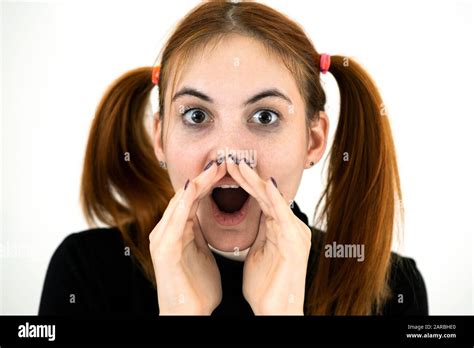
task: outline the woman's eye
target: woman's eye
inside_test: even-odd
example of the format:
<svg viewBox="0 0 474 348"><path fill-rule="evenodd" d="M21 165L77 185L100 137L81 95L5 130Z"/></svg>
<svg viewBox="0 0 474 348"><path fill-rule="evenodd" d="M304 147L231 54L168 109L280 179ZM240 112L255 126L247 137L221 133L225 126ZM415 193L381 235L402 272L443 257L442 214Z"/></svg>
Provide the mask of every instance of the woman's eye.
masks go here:
<svg viewBox="0 0 474 348"><path fill-rule="evenodd" d="M263 125L270 125L278 121L279 117L278 113L275 112L267 109L264 109L257 111L251 118L254 122L259 123Z"/></svg>
<svg viewBox="0 0 474 348"><path fill-rule="evenodd" d="M206 121L206 117L208 117L208 116L203 110L195 108L191 108L193 109L189 109L183 113L183 117L185 122L190 124L193 125L204 123Z"/></svg>

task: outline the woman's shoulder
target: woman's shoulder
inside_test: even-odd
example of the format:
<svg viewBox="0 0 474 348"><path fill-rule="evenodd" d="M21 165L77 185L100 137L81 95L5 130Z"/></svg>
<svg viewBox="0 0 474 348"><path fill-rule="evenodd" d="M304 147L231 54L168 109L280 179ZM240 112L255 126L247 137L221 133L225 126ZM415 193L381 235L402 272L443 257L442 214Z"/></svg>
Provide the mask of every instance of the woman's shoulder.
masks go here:
<svg viewBox="0 0 474 348"><path fill-rule="evenodd" d="M389 283L391 293L384 309L384 314L397 315L397 314L410 315L428 315L428 299L426 287L424 279L419 269L415 259L392 252L391 257L390 279Z"/></svg>
<svg viewBox="0 0 474 348"><path fill-rule="evenodd" d="M95 228L71 233L65 236L59 244L51 257L46 274L40 304L39 314L83 313L93 311L106 311L113 306L113 299L124 297L128 288L123 286L123 281L133 269L133 264L122 241L119 228Z"/></svg>
<svg viewBox="0 0 474 348"><path fill-rule="evenodd" d="M121 247L123 244L119 229L115 227L98 227L70 233L66 235L58 247L58 250L78 250L90 249L92 250L97 248L106 247L110 250L111 247Z"/></svg>
<svg viewBox="0 0 474 348"><path fill-rule="evenodd" d="M99 227L70 233L65 236L56 248L50 260L50 268L61 269L67 267L73 269L89 267L91 268L98 267L104 267L118 261L125 252L124 246L119 229L114 227Z"/></svg>
<svg viewBox="0 0 474 348"><path fill-rule="evenodd" d="M130 256L130 250L125 246L119 229L115 227L98 227L70 233L64 237L57 247L51 259L51 263L55 264L63 262L69 262L77 267L78 266L104 267L124 260L124 256Z"/></svg>
<svg viewBox="0 0 474 348"><path fill-rule="evenodd" d="M86 230L71 232L64 237L59 243L54 252L51 259L51 263L59 262L63 262L67 260L88 259L95 259L102 254L113 254L112 250L116 250L119 246L121 241L120 232L114 228L92 228Z"/></svg>

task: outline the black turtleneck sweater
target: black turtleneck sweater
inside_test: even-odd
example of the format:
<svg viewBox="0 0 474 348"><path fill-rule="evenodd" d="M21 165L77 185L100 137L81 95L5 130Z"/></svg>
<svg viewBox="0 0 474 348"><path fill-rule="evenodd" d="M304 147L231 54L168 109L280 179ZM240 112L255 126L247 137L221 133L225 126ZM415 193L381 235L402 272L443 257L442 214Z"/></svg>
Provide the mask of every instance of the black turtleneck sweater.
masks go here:
<svg viewBox="0 0 474 348"><path fill-rule="evenodd" d="M97 228L71 234L64 239L52 256L46 275L39 308L39 315L76 315L80 314L129 315L157 315L159 311L156 291L151 282L146 279L132 255L128 257L118 228ZM417 268L414 260L392 253L392 258L397 260L393 264L390 280L390 286L395 296L385 304L383 314L388 315L428 315L427 294L423 278ZM229 259L213 252L221 275L223 297L221 302L211 315L243 316L254 314L243 296L242 289L243 262ZM295 203L292 212L308 225L308 219ZM313 247L308 261L314 257ZM399 301L401 293L404 301ZM310 270L308 265L308 276Z"/></svg>

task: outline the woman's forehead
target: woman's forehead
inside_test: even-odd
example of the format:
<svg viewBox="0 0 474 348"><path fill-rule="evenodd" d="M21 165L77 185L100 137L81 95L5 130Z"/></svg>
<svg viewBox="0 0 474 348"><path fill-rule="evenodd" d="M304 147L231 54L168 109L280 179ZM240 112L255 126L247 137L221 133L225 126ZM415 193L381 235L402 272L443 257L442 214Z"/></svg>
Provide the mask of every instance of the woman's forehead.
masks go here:
<svg viewBox="0 0 474 348"><path fill-rule="evenodd" d="M175 79L174 83L170 81L174 88L169 89L168 98L172 98L176 93L171 94L171 90L175 92L188 87L219 98L224 103L228 100L239 100L257 91L274 88L279 90L288 95L298 93L296 83L292 74L281 59L265 47L261 42L256 39L240 35L232 35L222 39L214 45L208 45L199 50L188 59L180 67L180 71L175 71Z"/></svg>

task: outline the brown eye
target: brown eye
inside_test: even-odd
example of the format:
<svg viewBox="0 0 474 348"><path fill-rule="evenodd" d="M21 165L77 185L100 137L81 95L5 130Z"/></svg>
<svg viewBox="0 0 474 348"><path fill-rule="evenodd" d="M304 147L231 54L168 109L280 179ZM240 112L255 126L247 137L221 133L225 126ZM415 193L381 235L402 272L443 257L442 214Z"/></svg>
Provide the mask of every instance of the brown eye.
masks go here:
<svg viewBox="0 0 474 348"><path fill-rule="evenodd" d="M277 113L273 111L267 109L263 109L258 111L253 115L251 119L255 122L264 125L269 125L274 123L278 121L279 117Z"/></svg>
<svg viewBox="0 0 474 348"><path fill-rule="evenodd" d="M203 110L199 109L188 109L183 115L183 117L186 123L194 124L194 125L203 123L206 119L207 115Z"/></svg>

